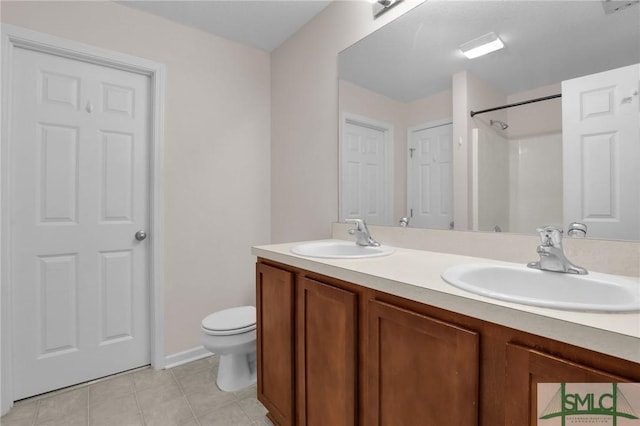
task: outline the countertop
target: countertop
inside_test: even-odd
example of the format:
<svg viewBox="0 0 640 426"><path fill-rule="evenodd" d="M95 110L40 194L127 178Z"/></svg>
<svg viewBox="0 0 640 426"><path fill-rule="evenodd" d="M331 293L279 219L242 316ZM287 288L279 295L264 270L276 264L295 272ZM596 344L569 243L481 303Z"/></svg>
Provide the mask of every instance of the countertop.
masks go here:
<svg viewBox="0 0 640 426"><path fill-rule="evenodd" d="M449 285L439 275L449 267L465 263L485 263L515 265L511 263L481 258L394 247L395 252L388 256L364 259L329 259L298 256L290 252L291 247L305 242L254 246L251 253L256 256L357 284L362 286L498 324L632 361L640 363L640 313L600 313L556 310L501 301L473 294ZM637 281L640 292L640 280L628 276L628 280Z"/></svg>

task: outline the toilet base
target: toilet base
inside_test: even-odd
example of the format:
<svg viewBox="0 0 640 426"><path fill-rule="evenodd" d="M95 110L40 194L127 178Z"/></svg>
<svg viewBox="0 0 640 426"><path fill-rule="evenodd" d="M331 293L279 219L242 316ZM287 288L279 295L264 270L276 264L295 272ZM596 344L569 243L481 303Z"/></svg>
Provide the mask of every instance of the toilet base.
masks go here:
<svg viewBox="0 0 640 426"><path fill-rule="evenodd" d="M227 392L234 392L256 383L257 378L256 361L256 352L251 352L248 354L232 354L220 355L217 379L216 383L220 390Z"/></svg>

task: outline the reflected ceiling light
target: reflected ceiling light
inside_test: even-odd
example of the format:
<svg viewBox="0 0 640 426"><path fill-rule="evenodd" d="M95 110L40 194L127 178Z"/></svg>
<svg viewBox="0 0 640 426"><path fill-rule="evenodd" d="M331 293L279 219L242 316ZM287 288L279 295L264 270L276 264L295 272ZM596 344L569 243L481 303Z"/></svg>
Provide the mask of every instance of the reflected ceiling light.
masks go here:
<svg viewBox="0 0 640 426"><path fill-rule="evenodd" d="M502 40L493 32L489 33L461 45L458 47L467 58L472 59L500 49L504 47Z"/></svg>
<svg viewBox="0 0 640 426"><path fill-rule="evenodd" d="M370 0L373 6L373 14L374 18L376 18L393 7L394 6L403 1L404 0Z"/></svg>

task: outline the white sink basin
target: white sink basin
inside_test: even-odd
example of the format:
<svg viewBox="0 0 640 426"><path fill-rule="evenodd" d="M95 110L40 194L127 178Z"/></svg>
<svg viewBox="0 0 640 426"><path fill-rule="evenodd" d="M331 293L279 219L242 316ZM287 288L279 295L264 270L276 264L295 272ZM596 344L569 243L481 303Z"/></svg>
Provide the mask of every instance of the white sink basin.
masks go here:
<svg viewBox="0 0 640 426"><path fill-rule="evenodd" d="M640 311L640 283L627 278L591 272L587 275L576 275L537 270L525 267L487 264L463 264L445 270L442 274L442 278L451 285L476 294L505 301L529 305L556 309L586 311L623 312Z"/></svg>
<svg viewBox="0 0 640 426"><path fill-rule="evenodd" d="M395 250L390 247L382 245L377 247L367 246L358 246L355 242L341 241L321 241L298 245L291 248L292 253L303 256L323 258L343 258L347 259L362 258L367 258L385 256L392 254Z"/></svg>

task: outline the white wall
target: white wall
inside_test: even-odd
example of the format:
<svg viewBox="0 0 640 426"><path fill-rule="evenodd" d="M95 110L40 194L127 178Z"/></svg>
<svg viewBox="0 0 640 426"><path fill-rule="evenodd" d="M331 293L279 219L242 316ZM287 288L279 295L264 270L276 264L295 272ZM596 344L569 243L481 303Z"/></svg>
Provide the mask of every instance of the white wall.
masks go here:
<svg viewBox="0 0 640 426"><path fill-rule="evenodd" d="M509 125L507 132L510 138L513 139L562 132L562 112L561 97L549 100L543 101L506 109L506 121ZM561 83L541 87L527 91L514 94L507 96L507 103L510 104L557 94L561 93Z"/></svg>
<svg viewBox="0 0 640 426"><path fill-rule="evenodd" d="M255 302L254 277L254 259L250 253L250 246L270 242L270 58L266 53L111 2L12 2L2 0L1 21L106 49L146 58L166 65L165 146L164 182L165 186L165 348L167 356L200 346L199 328L201 319L215 310Z"/></svg>
<svg viewBox="0 0 640 426"><path fill-rule="evenodd" d="M479 231L494 232L497 226L504 232L512 232L509 219L509 170L509 140L492 128L479 128L478 133L478 139L476 148L477 168L474 172L473 179L477 179L477 224L473 229Z"/></svg>
<svg viewBox="0 0 640 426"><path fill-rule="evenodd" d="M381 26L424 1L406 0L374 21L372 16L371 5L368 1L337 1L332 3L297 33L272 53L271 63L272 85L272 148L271 152L272 170L271 226L273 242L310 240L329 237L331 232L330 223L336 221L338 217L338 53Z"/></svg>
<svg viewBox="0 0 640 426"><path fill-rule="evenodd" d="M549 225L563 228L563 194L562 137L561 133L548 134L519 138L510 140L510 172L509 182L511 186L511 210L512 232L532 234L539 227Z"/></svg>
<svg viewBox="0 0 640 426"><path fill-rule="evenodd" d="M405 109L406 119L409 127L446 119L452 119L453 114L452 93L452 89L447 89L430 96L418 99L407 104L407 108Z"/></svg>

